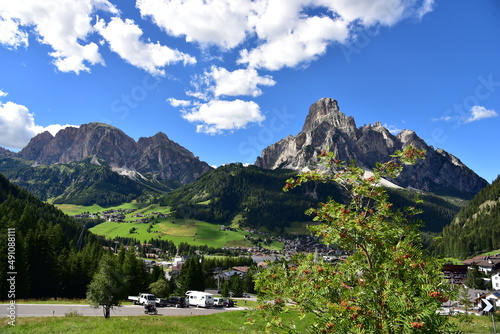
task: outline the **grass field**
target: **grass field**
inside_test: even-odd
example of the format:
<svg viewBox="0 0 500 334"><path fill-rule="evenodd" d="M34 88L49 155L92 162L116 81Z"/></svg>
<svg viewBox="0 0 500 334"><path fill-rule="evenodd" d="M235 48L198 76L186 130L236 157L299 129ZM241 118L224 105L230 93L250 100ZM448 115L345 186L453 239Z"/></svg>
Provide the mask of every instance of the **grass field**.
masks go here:
<svg viewBox="0 0 500 334"><path fill-rule="evenodd" d="M56 204L55 206L65 213L65 214L72 215L80 214L86 212L93 213L102 212L111 209L125 209L137 210L133 213L149 213L155 211L163 213L170 213L170 207L162 207L156 204L149 205L145 203L140 203L132 202L130 203L126 203L118 206L108 207L103 207L98 205L86 206L77 205L71 204Z"/></svg>
<svg viewBox="0 0 500 334"><path fill-rule="evenodd" d="M249 232L239 230L237 231L221 231L219 225L188 219L162 218L157 218L151 214L155 212L166 214L170 213L170 207L162 207L156 204L127 203L122 205L110 208L104 208L98 205L88 206L83 206L67 204L57 205L58 208L68 215L74 215L84 213L95 213L113 209L117 210L122 209L131 211L126 214L125 223L111 222L105 222L95 226L89 230L95 234L103 236L110 239L117 237L123 237L134 238L142 242L146 242L152 239L172 240L177 246L180 242L184 242L194 245L206 245L217 248L224 247L251 247L252 243L244 238ZM150 228L150 223L140 223L139 220L143 217L135 217L139 214L154 219L156 223ZM272 242L267 248L278 250L283 248L283 244L278 242ZM134 227L134 232L130 232Z"/></svg>
<svg viewBox="0 0 500 334"><path fill-rule="evenodd" d="M243 311L232 311L212 315L187 317L167 316L163 317L159 316L148 316L112 317L108 320L103 317L88 317L78 316L56 317L18 317L16 320L16 326L13 327L7 324L7 318L0 318L0 333L27 333L48 334L63 333L67 334L76 333L80 334L87 333L112 334L143 333L151 334L160 333L194 333L198 334L207 333L252 333L256 330L261 331L263 327L246 325L246 313Z"/></svg>
<svg viewBox="0 0 500 334"><path fill-rule="evenodd" d="M0 318L0 333L31 333L48 334L63 333L67 334L76 333L80 334L89 333L112 334L118 333L127 334L146 333L150 334L163 333L194 333L199 334L212 333L263 333L264 327L262 323L251 325L247 323L249 317L256 317L245 311L233 311L203 316L188 316L184 317L172 316L147 316L113 317L106 319L102 317L86 317L69 314L65 317L17 317L14 328L8 324L8 318ZM491 318L487 317L468 316L468 318L458 317L452 317L451 321L456 324L461 333L494 333ZM298 321L299 326L307 324L307 317L302 321ZM293 317L299 316L296 312L291 312L287 315Z"/></svg>
<svg viewBox="0 0 500 334"><path fill-rule="evenodd" d="M148 233L149 223L128 222L124 223L112 222L104 222L90 229L94 234L101 235L111 239L117 237L125 237L134 238L145 242L151 239L156 239L171 240L177 245L182 242L186 242L193 245L207 245L218 248L226 246L236 241L244 241L244 236L249 232L239 231L235 232L231 231L221 231L220 226L204 222L186 219L158 218L156 224L154 224ZM135 228L134 232L130 234L131 228Z"/></svg>

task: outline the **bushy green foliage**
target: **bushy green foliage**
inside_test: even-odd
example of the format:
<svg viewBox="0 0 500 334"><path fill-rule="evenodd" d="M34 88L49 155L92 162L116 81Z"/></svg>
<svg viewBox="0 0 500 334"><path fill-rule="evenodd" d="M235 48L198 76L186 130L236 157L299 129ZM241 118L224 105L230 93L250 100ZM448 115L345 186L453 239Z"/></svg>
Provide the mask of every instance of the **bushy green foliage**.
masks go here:
<svg viewBox="0 0 500 334"><path fill-rule="evenodd" d="M485 287L485 283L483 279L484 276L481 273L478 266L475 262L473 262L470 267L467 273L467 277L465 281L464 280L464 285L471 289L484 289Z"/></svg>
<svg viewBox="0 0 500 334"><path fill-rule="evenodd" d="M111 307L120 305L120 300L124 298L126 284L121 273L119 266L115 258L109 255L102 256L99 266L88 287L86 296L91 306L96 308L102 306L104 310L104 317L109 319Z"/></svg>
<svg viewBox="0 0 500 334"><path fill-rule="evenodd" d="M170 295L172 291L170 291L170 284L163 276L156 281L150 284L149 287L149 291L158 297L166 297Z"/></svg>
<svg viewBox="0 0 500 334"><path fill-rule="evenodd" d="M332 153L323 152L321 156L327 170L302 173L287 182L285 189L289 190L310 181L323 182L335 182L342 186L349 195L350 202L342 203L331 200L307 211L319 224L311 227L311 233L322 238L326 244L333 245L351 254L345 259L332 263L318 259L313 255L301 255L269 265L258 277L256 284L260 302L259 308L267 321L267 332L298 332L297 323L306 316L315 318L308 330L313 333L439 333L451 328L447 319L436 312L443 301L447 299L451 291L444 281L439 262L423 255L419 236L418 221L413 217L421 211L411 207L395 211L386 192L378 185L381 177L395 177L402 171L402 164L412 163L423 156L424 152L408 146L403 152L396 152L393 160L377 166L372 177L365 178L363 170L353 165L347 165L335 159ZM295 303L302 316L296 319L281 316L288 310L288 302Z"/></svg>
<svg viewBox="0 0 500 334"><path fill-rule="evenodd" d="M442 234L442 238L435 249L438 254L464 259L479 254L500 248L500 176L491 185L487 186L478 193L456 216L452 223L444 228Z"/></svg>

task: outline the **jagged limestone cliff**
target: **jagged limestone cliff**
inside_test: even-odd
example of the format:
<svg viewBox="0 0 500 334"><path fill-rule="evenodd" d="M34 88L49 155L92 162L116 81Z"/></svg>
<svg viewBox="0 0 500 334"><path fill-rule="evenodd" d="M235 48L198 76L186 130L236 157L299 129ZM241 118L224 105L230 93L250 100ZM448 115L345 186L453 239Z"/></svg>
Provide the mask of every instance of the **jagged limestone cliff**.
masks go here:
<svg viewBox="0 0 500 334"><path fill-rule="evenodd" d="M47 132L42 133L34 137L27 146L18 153L19 157L42 164L68 163L82 160L89 157L95 157L105 160L112 168L122 171L131 171L154 174L163 179L181 182L185 184L191 182L204 172L212 169L209 165L195 157L193 153L171 140L164 134L160 132L153 137L141 138L136 142L118 128L102 123L91 123L82 125L78 128L70 127L61 130L54 136Z"/></svg>
<svg viewBox="0 0 500 334"><path fill-rule="evenodd" d="M295 136L289 136L264 149L261 155L254 164L265 169L287 168L299 170L306 168L315 168L321 151L327 149L334 152L339 159L347 161L355 160L360 165L368 170L374 167L376 162L383 162L390 159L390 154L409 145L427 150L426 159L414 166L410 166L393 182L402 187L410 187L439 194L470 198L489 183L476 174L453 155L441 149L435 149L424 142L414 131L403 130L396 136L392 134L379 122L357 128L353 117L348 117L340 111L337 101L330 98L323 98L311 105L301 132Z"/></svg>

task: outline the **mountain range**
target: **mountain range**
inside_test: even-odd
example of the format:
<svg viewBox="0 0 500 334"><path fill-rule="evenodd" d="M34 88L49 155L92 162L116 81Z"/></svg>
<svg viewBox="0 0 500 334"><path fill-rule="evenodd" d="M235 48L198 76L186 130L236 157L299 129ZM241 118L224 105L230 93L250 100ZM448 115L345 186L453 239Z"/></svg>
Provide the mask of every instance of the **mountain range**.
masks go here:
<svg viewBox="0 0 500 334"><path fill-rule="evenodd" d="M301 132L295 136L289 136L264 149L252 169L231 167L229 173L224 169L219 173L187 149L169 139L165 134L160 132L151 137L141 137L137 142L118 128L102 123L91 123L63 129L54 136L47 132L37 134L20 152L16 153L0 148L0 172L16 183L27 189L42 199L55 203L114 205L135 199L142 200L154 198L175 207L179 214L191 217L207 217L207 221L230 223L241 217L253 224L263 219L276 220L276 212L291 212L294 204L289 203L284 207L276 207L266 199L259 199L255 196L270 196L282 203L287 202L278 195L285 179L283 175L293 175L298 170L317 168L318 154L327 149L333 151L339 159L347 161L354 160L368 171L378 162L386 162L395 151L409 145L427 150L426 159L414 166L410 166L396 179L385 183L393 188L393 193L410 189L459 198L455 203L432 200L434 207L428 211L443 222L432 223L434 232L450 221L461 205L460 199L470 199L488 183L448 152L429 146L411 130L404 130L395 136L379 123L357 127L353 117L348 117L340 111L337 101L330 98L323 98L312 104ZM290 216L303 218L302 207L309 206L328 195L311 192L307 190L293 199L294 203L300 203L300 213L294 213ZM160 196L182 186L170 195ZM275 212L266 218L265 210ZM269 227L267 221L260 224ZM235 181L238 177L245 181ZM269 192L271 184L275 187ZM234 189L239 184L240 189Z"/></svg>
<svg viewBox="0 0 500 334"><path fill-rule="evenodd" d="M441 195L451 195L470 199L489 183L471 170L456 157L441 149L435 149L424 142L414 131L404 130L395 136L379 122L363 126L358 128L353 117L348 117L340 111L337 101L330 98L323 98L311 105L301 132L294 136L289 136L264 149L261 156L257 158L255 165L267 169L275 169L279 168L299 170L306 168L313 169L317 167L318 155L324 150L329 150L335 153L337 158L344 161L354 161L367 170L372 169L377 162L384 162L389 160L391 154L409 145L417 148L426 150L426 159L418 162L415 166L408 166L397 179L391 181L397 186L405 188L409 187Z"/></svg>
<svg viewBox="0 0 500 334"><path fill-rule="evenodd" d="M117 128L103 123L90 123L75 127L69 127L61 130L54 136L48 132L41 133L32 138L26 147L17 153L0 148L0 171L17 184L28 190L43 200L49 200L57 205L63 203L85 205L98 204L102 206L115 205L137 199L144 195L148 197L174 189L193 181L205 172L212 169L207 163L201 161L188 150L168 138L165 134L160 132L151 137L141 137L137 142Z"/></svg>
<svg viewBox="0 0 500 334"><path fill-rule="evenodd" d="M201 161L185 148L171 140L164 133L160 132L151 137L141 137L137 142L118 128L102 123L90 123L75 127L68 127L60 131L54 136L48 132L44 132L37 135L18 153L17 157L47 165L62 164L80 161L89 157L94 157L102 159L108 163L112 169L120 174L132 175L136 173L147 173L155 175L161 179L179 182L185 184L192 182L204 172L213 169L206 163Z"/></svg>

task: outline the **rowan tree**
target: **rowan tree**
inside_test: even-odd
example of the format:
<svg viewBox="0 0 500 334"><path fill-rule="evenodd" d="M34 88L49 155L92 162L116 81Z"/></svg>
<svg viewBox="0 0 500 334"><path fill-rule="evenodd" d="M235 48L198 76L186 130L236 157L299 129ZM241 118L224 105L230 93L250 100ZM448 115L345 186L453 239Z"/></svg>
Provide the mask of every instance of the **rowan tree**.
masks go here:
<svg viewBox="0 0 500 334"><path fill-rule="evenodd" d="M259 293L259 309L266 320L266 332L305 332L303 327L297 328L297 322L312 323L306 330L313 333L440 333L452 328L446 317L438 315L437 311L441 305L452 293L441 272L441 265L437 260L424 255L419 234L420 223L414 216L421 212L415 207L394 210L387 194L380 185L382 178L395 178L401 171L404 164L412 164L425 156L425 151L408 146L404 151L397 151L389 162L377 164L371 176L367 176L362 168L337 160L332 153L322 152L320 157L323 170L303 172L294 178L288 180L283 190L287 191L308 181L321 182L335 182L343 188L349 199L343 203L331 200L307 211L318 224L310 226L310 231L328 245L334 246L349 254L347 258L333 262L327 262L311 254L298 256L269 265L257 276L256 289ZM301 317L283 317L283 314L290 311L289 303L295 304Z"/></svg>

